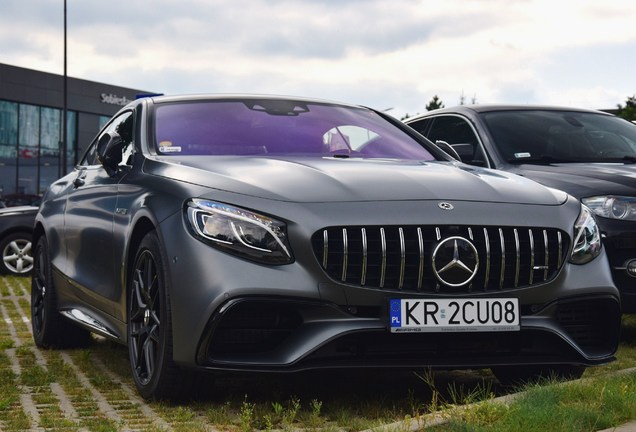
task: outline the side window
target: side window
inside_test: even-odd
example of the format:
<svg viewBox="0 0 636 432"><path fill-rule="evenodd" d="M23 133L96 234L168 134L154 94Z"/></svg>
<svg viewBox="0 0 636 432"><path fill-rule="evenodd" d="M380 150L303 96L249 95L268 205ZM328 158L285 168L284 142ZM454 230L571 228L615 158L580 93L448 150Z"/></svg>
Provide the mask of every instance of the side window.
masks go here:
<svg viewBox="0 0 636 432"><path fill-rule="evenodd" d="M463 118L456 116L436 116L427 136L430 140L434 142L438 140L446 141L457 151L463 162L475 165L486 166L487 164L485 156L479 144L479 140L470 124Z"/></svg>
<svg viewBox="0 0 636 432"><path fill-rule="evenodd" d="M427 131L433 119L431 118L424 118L426 119L419 120L408 124L410 127L414 129L421 134L428 137L427 135Z"/></svg>
<svg viewBox="0 0 636 432"><path fill-rule="evenodd" d="M122 156L120 165L128 165L130 162L134 147L133 142L134 133L132 112L125 112L113 119L91 144L81 164L82 165L100 165L97 152L100 139L107 133L115 132L121 137L123 142L122 149Z"/></svg>

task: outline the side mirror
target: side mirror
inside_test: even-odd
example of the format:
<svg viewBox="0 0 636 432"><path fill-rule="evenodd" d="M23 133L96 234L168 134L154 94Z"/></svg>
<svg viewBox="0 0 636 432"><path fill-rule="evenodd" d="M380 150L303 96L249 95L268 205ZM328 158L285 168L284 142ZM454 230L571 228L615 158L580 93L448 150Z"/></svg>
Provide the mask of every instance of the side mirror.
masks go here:
<svg viewBox="0 0 636 432"><path fill-rule="evenodd" d="M458 153L457 152L448 142L440 140L436 140L435 143L438 147L446 153L453 158L458 161L462 161Z"/></svg>
<svg viewBox="0 0 636 432"><path fill-rule="evenodd" d="M123 141L120 135L115 132L107 132L100 137L97 146L97 153L99 161L104 167L109 175L112 176L118 171L118 167L121 162L122 157Z"/></svg>

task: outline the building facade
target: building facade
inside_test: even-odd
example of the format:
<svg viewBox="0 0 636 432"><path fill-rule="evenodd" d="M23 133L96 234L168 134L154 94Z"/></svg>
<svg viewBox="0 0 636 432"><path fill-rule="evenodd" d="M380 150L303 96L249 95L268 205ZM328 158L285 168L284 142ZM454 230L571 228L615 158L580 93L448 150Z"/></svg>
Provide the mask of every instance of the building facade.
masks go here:
<svg viewBox="0 0 636 432"><path fill-rule="evenodd" d="M0 198L9 194L41 195L53 181L65 174L64 167L70 172L82 156L85 149L100 129L115 112L139 95L151 92L67 77L67 105L66 126L67 136L66 155L63 151L64 95L64 76L17 67L0 63Z"/></svg>

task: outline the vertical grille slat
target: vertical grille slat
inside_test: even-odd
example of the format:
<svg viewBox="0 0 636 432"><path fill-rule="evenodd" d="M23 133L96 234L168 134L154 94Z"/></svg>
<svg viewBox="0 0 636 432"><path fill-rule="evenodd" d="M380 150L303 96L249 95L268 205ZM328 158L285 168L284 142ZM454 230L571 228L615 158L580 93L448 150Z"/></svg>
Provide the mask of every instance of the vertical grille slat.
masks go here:
<svg viewBox="0 0 636 432"><path fill-rule="evenodd" d="M420 291L422 287L423 280L424 274L424 260L425 256L423 235L421 227L418 227L417 230L418 243L419 261L418 273L417 286L417 290Z"/></svg>
<svg viewBox="0 0 636 432"><path fill-rule="evenodd" d="M322 267L326 269L328 265L328 257L329 253L328 242L329 244L328 237L328 230L324 230L323 233L323 252Z"/></svg>
<svg viewBox="0 0 636 432"><path fill-rule="evenodd" d="M487 229L483 228L484 237L484 241L486 256L485 281L484 279L484 290L487 290L489 284L490 272L491 261L490 260L490 251L491 247Z"/></svg>
<svg viewBox="0 0 636 432"><path fill-rule="evenodd" d="M398 230L399 234L400 248L400 271L398 288L401 289L403 288L405 274L406 258L405 241L403 228L401 226Z"/></svg>
<svg viewBox="0 0 636 432"><path fill-rule="evenodd" d="M515 277L514 288L518 287L519 282L519 278L521 259L520 245L519 238L519 234L517 229L513 229L514 234L516 254Z"/></svg>
<svg viewBox="0 0 636 432"><path fill-rule="evenodd" d="M368 260L368 245L367 241L366 228L361 228L362 244L362 259L361 280L360 285L363 286L366 284L366 280Z"/></svg>
<svg viewBox="0 0 636 432"><path fill-rule="evenodd" d="M372 288L418 292L467 293L474 291L504 290L527 287L548 282L556 276L564 262L570 243L568 234L558 229L535 227L475 226L342 226L328 227L316 232L312 238L313 249L318 262L330 278L341 283ZM478 255L479 261L475 274L470 283L447 285L443 277L436 276L435 268L446 264L439 261L433 266L432 253L442 242L451 237L462 238L472 243ZM439 260L444 261L452 251L447 249L446 255L440 253ZM468 249L461 249L459 258L464 260Z"/></svg>
<svg viewBox="0 0 636 432"><path fill-rule="evenodd" d="M543 230L544 246L544 275L543 277L544 281L547 280L548 271L549 265L549 242L548 235L546 230Z"/></svg>
<svg viewBox="0 0 636 432"><path fill-rule="evenodd" d="M387 248L385 231L384 227L380 228L381 246L382 256L381 265L380 288L384 288L386 274L387 254Z"/></svg>
<svg viewBox="0 0 636 432"><path fill-rule="evenodd" d="M530 267L529 280L528 285L532 285L533 283L535 260L534 237L533 234L532 229L527 230L529 234L530 254Z"/></svg>
<svg viewBox="0 0 636 432"><path fill-rule="evenodd" d="M348 259L349 250L348 252L348 242L347 229L343 227L342 234L343 247L342 268L342 274L341 279L344 283L347 279Z"/></svg>
<svg viewBox="0 0 636 432"><path fill-rule="evenodd" d="M505 280L506 257L505 243L505 239L503 233L503 231L500 227L498 230L500 239L501 255L501 265L499 285L499 290L503 289L503 287Z"/></svg>

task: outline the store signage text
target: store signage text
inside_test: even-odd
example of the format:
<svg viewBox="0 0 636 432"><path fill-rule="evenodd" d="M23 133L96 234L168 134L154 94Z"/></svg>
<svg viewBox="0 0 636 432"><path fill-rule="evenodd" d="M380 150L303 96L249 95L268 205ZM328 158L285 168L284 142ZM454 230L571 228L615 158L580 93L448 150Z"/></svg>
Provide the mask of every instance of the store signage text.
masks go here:
<svg viewBox="0 0 636 432"><path fill-rule="evenodd" d="M101 103L113 105L117 105L122 106L127 105L131 100L124 96L119 96L111 94L102 93L100 96L101 96Z"/></svg>

